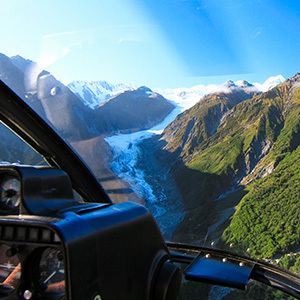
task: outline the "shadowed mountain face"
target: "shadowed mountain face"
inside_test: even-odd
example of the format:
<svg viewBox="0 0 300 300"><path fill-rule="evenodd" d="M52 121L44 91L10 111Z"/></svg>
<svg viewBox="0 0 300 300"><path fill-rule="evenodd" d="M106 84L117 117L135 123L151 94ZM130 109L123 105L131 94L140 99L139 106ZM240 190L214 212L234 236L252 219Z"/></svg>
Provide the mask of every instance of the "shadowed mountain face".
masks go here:
<svg viewBox="0 0 300 300"><path fill-rule="evenodd" d="M0 53L0 79L13 89L20 97L24 98L25 96L24 75L24 73L6 56Z"/></svg>
<svg viewBox="0 0 300 300"><path fill-rule="evenodd" d="M76 140L86 138L91 136L88 129L89 124L86 122L88 110L76 96L72 93L66 87L47 72L40 69L37 64L29 60L26 60L19 56L9 58L4 55L0 55L0 71L1 79L41 116L61 134L65 138L72 140Z"/></svg>
<svg viewBox="0 0 300 300"><path fill-rule="evenodd" d="M62 137L71 141L91 138L93 135L89 129L91 125L90 109L84 106L82 102L65 86L51 75L47 74L39 77L37 88L37 97L41 102L46 114L46 117L50 123L54 125L55 129L59 132Z"/></svg>
<svg viewBox="0 0 300 300"><path fill-rule="evenodd" d="M133 91L126 91L117 96L110 99L102 104L94 110L94 115L96 119L96 129L100 132L105 132L112 133L117 131L124 132L133 132L150 128L159 123L174 109L174 106L163 97L157 93L153 93L149 88L141 87Z"/></svg>
<svg viewBox="0 0 300 300"><path fill-rule="evenodd" d="M14 134L1 123L0 124L0 157L1 161L17 162L22 163L34 164L38 164L42 162L42 159L24 142L20 138ZM8 85L21 97L36 111L42 116L46 116L45 115L43 108L41 104L38 100L36 96L25 97L26 93L24 82L24 73L13 63L15 62L2 54L0 54L0 79Z"/></svg>

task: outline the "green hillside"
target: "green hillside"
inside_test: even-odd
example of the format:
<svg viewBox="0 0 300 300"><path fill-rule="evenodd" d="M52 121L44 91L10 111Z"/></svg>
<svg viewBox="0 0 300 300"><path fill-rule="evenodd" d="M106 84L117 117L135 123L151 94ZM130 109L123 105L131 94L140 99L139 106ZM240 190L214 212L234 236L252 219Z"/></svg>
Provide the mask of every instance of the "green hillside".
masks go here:
<svg viewBox="0 0 300 300"><path fill-rule="evenodd" d="M225 114L237 104L245 100L250 98L258 92L251 89L244 89L235 87L227 92L220 92L207 95L207 96L191 108L180 115L166 128L161 139L167 141L167 145L163 149L171 153L177 152L183 160L189 159L189 156L193 154L196 148L214 134L218 127L224 114Z"/></svg>
<svg viewBox="0 0 300 300"><path fill-rule="evenodd" d="M233 217L230 225L225 231L222 237L222 241L226 246L234 242L236 251L243 252L249 248L253 256L258 256L266 258L271 257L279 253L285 253L296 250L300 245L300 184L300 119L300 89L296 88L293 93L293 102L289 106L284 115L284 126L280 132L271 152L269 154L268 161L274 160L275 171L268 176L262 179L255 181L246 187L248 193L241 201Z"/></svg>
<svg viewBox="0 0 300 300"><path fill-rule="evenodd" d="M234 206L239 205L234 214L231 223L222 236L222 245L227 246L234 243L236 251L244 253L249 247L255 256L271 257L276 253L284 253L299 246L300 238L296 225L300 223L300 217L296 210L298 203L299 188L297 184L299 180L297 171L300 140L299 128L300 124L300 91L298 87L299 73L296 76L267 92L237 104L224 115L218 129L213 134L194 146L193 152L187 156L183 153L180 160L173 167L172 171L182 194L187 213L185 218L175 231L173 239L189 242L204 242L209 243L214 240L218 240L224 230L230 224L229 215L234 212Z"/></svg>
<svg viewBox="0 0 300 300"><path fill-rule="evenodd" d="M249 247L251 255L267 258L270 258L279 253L286 253L298 249L300 245L300 151L300 146L297 149L286 154L284 159L278 165L273 173L262 179L255 181L247 187L248 193L240 202L229 226L222 236L222 240L228 247L232 242L235 245L234 250L244 254Z"/></svg>
<svg viewBox="0 0 300 300"><path fill-rule="evenodd" d="M300 73L293 77L272 90L237 104L223 116L221 123L215 133L207 137L194 147L193 151L187 156L183 153L180 160L174 164L172 171L182 194L187 212L184 219L175 230L173 240L210 246L213 241L216 247L245 255L265 259L293 272L300 273L300 108ZM245 292L231 290L223 299L292 299L292 297L271 288L267 288L261 284L251 282L249 289ZM190 293L196 296L209 293L206 286L195 287L190 286Z"/></svg>
<svg viewBox="0 0 300 300"><path fill-rule="evenodd" d="M235 106L224 119L215 134L204 142L198 145L196 149L197 153L186 165L191 169L207 173L220 175L224 174L235 175L239 177L247 175L253 170L259 160L265 156L274 145L283 128L286 121L291 116L284 116L284 110L288 100L289 86L283 85L268 92L245 101ZM282 153L283 146L275 152L278 154Z"/></svg>

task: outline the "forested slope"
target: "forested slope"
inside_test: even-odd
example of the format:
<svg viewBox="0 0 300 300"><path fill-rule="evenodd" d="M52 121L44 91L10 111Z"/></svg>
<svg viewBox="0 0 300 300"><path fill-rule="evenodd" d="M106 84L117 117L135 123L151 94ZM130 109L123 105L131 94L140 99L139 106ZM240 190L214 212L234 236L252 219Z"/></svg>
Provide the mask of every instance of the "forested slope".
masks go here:
<svg viewBox="0 0 300 300"><path fill-rule="evenodd" d="M193 154L174 165L173 171L186 202L187 214L174 233L174 240L196 243L202 245L211 245L237 253L265 260L296 273L300 274L300 120L300 73L271 90L235 105L223 118L216 132L197 146ZM251 282L247 291L227 290L222 299L294 299L288 295L257 283ZM194 286L187 284L186 288L195 300L199 294L208 297L210 288L204 285ZM182 289L181 299L185 299L185 289Z"/></svg>
<svg viewBox="0 0 300 300"><path fill-rule="evenodd" d="M219 237L224 229L230 224L228 218L234 211L234 207L239 204L238 208L233 217L231 224L222 237L222 245L237 244L236 249L242 252L250 248L258 255L269 257L275 253L288 251L296 246L299 240L295 222L300 222L299 215L296 211L299 195L298 188L298 147L300 143L299 127L300 123L300 92L299 85L300 75L296 73L294 77L267 92L236 104L224 114L216 131L211 135L204 138L194 146L193 150L189 155L182 147L182 152L178 154L179 158L173 166L172 171L183 197L187 215L175 232L173 239L190 242L208 242ZM254 235L249 235L249 240L241 237L251 229ZM273 225L269 224L271 220L275 221ZM267 245L260 243L259 240L264 241ZM166 147L172 143L174 139Z"/></svg>
<svg viewBox="0 0 300 300"><path fill-rule="evenodd" d="M227 245L234 242L236 251L243 252L249 248L253 256L272 257L276 254L296 251L300 245L300 150L299 143L300 145L300 89L296 88L293 94L293 101L286 112L284 125L270 154L268 160L273 162L276 167L274 171L268 176L262 179L256 181L245 188L249 192L241 201L233 217L230 225L225 231L222 237L223 242Z"/></svg>

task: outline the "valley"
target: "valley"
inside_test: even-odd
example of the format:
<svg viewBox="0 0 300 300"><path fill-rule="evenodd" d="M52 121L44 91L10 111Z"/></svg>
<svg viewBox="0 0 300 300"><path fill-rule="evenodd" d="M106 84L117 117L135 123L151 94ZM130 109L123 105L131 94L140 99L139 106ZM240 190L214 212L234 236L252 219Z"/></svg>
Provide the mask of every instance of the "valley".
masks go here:
<svg viewBox="0 0 300 300"><path fill-rule="evenodd" d="M236 82L228 81L223 85L205 87L199 86L189 89L155 90L142 86L137 88L127 84L112 85L103 81L90 84L76 82L70 89L48 72L43 70L29 78L25 69L36 64L20 57L10 58L0 54L0 77L8 84L66 140L89 166L114 203L132 201L147 206L155 218L166 240L217 247L256 258L273 260L281 256L279 264L287 264L289 269L298 272L300 240L299 186L300 176L300 73L284 81L279 77L261 86L243 81ZM9 133L6 128L1 128L0 156L2 161L32 164L44 164L43 160ZM223 299L233 299L237 295L230 292Z"/></svg>

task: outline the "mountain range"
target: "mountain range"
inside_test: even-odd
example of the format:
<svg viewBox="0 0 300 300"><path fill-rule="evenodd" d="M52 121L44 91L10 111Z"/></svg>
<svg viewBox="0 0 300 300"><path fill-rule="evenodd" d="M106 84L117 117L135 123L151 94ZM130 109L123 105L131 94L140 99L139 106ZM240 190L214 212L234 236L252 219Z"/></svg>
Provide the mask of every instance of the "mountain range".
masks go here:
<svg viewBox="0 0 300 300"><path fill-rule="evenodd" d="M263 84L255 83L252 84L244 80L240 80L235 82L230 81L219 85L214 84L204 85L200 84L189 88L170 88L164 89L158 88L152 89L154 92L163 96L167 99L172 101L183 109L188 109L199 101L203 96L215 92L228 91L228 85L232 85L238 88L242 88L248 86L249 88L258 92L264 92L271 89L285 80L282 75L279 75L268 78ZM66 84L74 94L76 94L82 101L85 105L93 109L97 107L102 103L111 98L126 91L131 91L138 88L130 84L119 83L115 84L105 81L71 81Z"/></svg>
<svg viewBox="0 0 300 300"><path fill-rule="evenodd" d="M85 139L102 134L108 135L118 132L134 131L146 129L151 127L163 120L174 108L173 104L157 93L153 93L150 89L145 87L135 88L122 85L118 85L114 86L110 84L102 82L103 89L110 92L110 94L106 93L104 103L101 98L97 105L92 108L89 102L90 97L99 97L95 94L84 92L84 99L73 93L69 88L59 81L50 73L39 68L36 63L18 56L10 57L0 54L0 78L33 108L51 124L63 137L72 141ZM134 107L138 113L132 113ZM98 95L100 91L98 88Z"/></svg>
<svg viewBox="0 0 300 300"><path fill-rule="evenodd" d="M0 79L12 89L64 138L68 141L73 148L87 163L114 203L124 202L129 200L139 203L144 203L144 199L139 199L128 184L120 179L111 171L110 164L113 156L112 151L104 140L105 137L121 132L132 132L149 128L162 121L174 109L174 105L156 93L145 87L134 89L119 93L92 109L84 100L73 93L70 89L48 72L39 68L37 64L20 56L8 57L0 53ZM0 123L0 160L3 161L34 165L45 164L44 160L24 142L3 125Z"/></svg>
<svg viewBox="0 0 300 300"><path fill-rule="evenodd" d="M300 257L299 253L300 241L300 213L299 209L300 189L300 75L299 73L265 92L261 92L234 85L228 81L229 90L208 94L192 107L181 114L169 124L161 135L146 141L140 145L149 161L148 147L156 150L155 155L151 157L166 172L159 177L165 176L166 181L175 180L184 204L185 216L173 233L173 241L216 247L248 256L263 259L300 274ZM245 299L259 299L263 294L265 299L289 299L284 295L262 287L256 284L252 284ZM202 286L186 285L190 296L197 298L209 299L210 287ZM246 295L233 290L227 292L225 299L242 299ZM188 299L184 292L179 299Z"/></svg>
<svg viewBox="0 0 300 300"><path fill-rule="evenodd" d="M229 81L216 91L199 98L196 104L179 115L166 128L161 135L153 137L151 142L147 141L147 148L156 150L154 158L167 172L166 177L171 176L176 182L183 200L186 216L174 233L173 240L204 243L216 240L225 247L233 243L239 244L236 251L242 251L251 244L259 245L259 235L252 234L253 242L239 241L242 224L256 224L257 220L251 218L245 213L247 205L256 206L255 202L272 186L273 203L280 201L278 197L283 194L268 182L274 182L275 175L281 180L282 175L296 165L299 142L299 95L300 75L296 74L293 78L289 79L265 92L257 85L243 81L235 82ZM146 87L134 88L129 85L113 85L98 81L97 86L101 85L103 97L97 102L88 100L97 98L96 91L78 93L79 97L47 71L40 70L28 72L28 68L36 70L36 63L18 56L10 58L0 54L0 77L55 128L64 137L74 143L92 139L99 136L106 136L121 132L132 132L151 127L159 122L173 110L174 106L160 94ZM300 245L300 233L295 229L290 229L294 242L288 246L286 242L276 239L271 252L262 247L259 251L254 245L257 255L269 257L276 253L292 250ZM11 153L2 145L3 160L11 160L13 151L21 152L16 139L7 137L6 131L1 129L2 141L9 141L12 148ZM294 170L288 179L292 187L298 175ZM283 81L280 76L269 81L269 88L276 81ZM184 98L192 91L186 91L176 96ZM285 228L281 228L280 232L285 234Z"/></svg>
<svg viewBox="0 0 300 300"><path fill-rule="evenodd" d="M175 191L182 200L185 216L173 233L173 241L193 243L200 245L213 245L257 258L287 260L287 253L294 252L294 260L288 263L289 269L299 271L300 257L295 256L300 247L300 214L299 210L300 188L300 73L284 81L282 76L273 77L262 85L249 83L245 81L227 81L224 85L211 87L197 86L189 89L155 90L143 86L138 88L128 85L113 85L103 81L91 83L75 82L64 85L48 72L39 69L35 63L18 56L10 58L0 53L0 78L15 91L65 138L79 149L82 156L94 164L103 178L102 168L107 168L113 157L103 137L119 133L130 133L149 128L160 122L174 109L174 105L163 96L168 97L175 104L187 108L170 123L162 133L140 143L141 152L138 161L139 166L150 180L163 188L169 201L162 205L167 214ZM1 139L0 148L1 160L16 161L20 156L23 163L40 163L31 149L25 147L17 137L11 135L5 127L1 126L0 135ZM110 169L103 181L112 182L115 178ZM120 189L130 194L130 188L122 183ZM92 156L96 151L98 160L94 160Z"/></svg>
<svg viewBox="0 0 300 300"><path fill-rule="evenodd" d="M217 243L223 247L236 246L230 250L245 254L248 248L253 256L267 258L297 250L300 245L300 231L299 227L300 217L298 210L300 195L298 183L300 179L299 151L300 139L300 73L291 78L264 93L250 92L244 89L233 89L229 92L220 92L209 94L194 106L177 117L159 137L153 138L153 144L156 149L156 159L161 165L168 167L168 173L175 178L181 194L187 214L174 233L173 240L204 244Z"/></svg>
<svg viewBox="0 0 300 300"><path fill-rule="evenodd" d="M265 82L261 84L257 83L250 83L244 80L240 80L234 82L230 80L222 84L212 84L206 85L200 84L189 88L183 87L184 88L164 89L155 89L155 91L161 94L166 98L172 100L184 109L188 109L198 102L201 98L209 94L216 92L229 92L228 85L233 85L237 88L242 88L247 86L251 89L260 92L264 92L269 90L277 85L281 83L286 79L281 75L268 78Z"/></svg>

